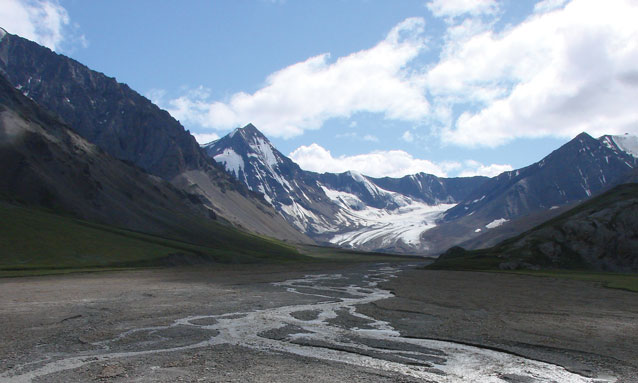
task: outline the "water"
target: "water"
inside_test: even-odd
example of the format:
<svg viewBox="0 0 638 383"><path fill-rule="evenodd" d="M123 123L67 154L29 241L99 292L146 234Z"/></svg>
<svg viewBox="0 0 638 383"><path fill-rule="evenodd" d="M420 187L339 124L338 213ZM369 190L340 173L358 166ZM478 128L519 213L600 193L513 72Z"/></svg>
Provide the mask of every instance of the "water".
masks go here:
<svg viewBox="0 0 638 383"><path fill-rule="evenodd" d="M41 361L17 367L1 375L2 379L11 382L29 382L34 378L107 360L230 344L267 352L285 353L392 372L428 381L445 382L552 382L579 383L612 382L616 379L592 379L569 372L562 367L496 351L449 342L402 337L389 323L377 320L357 312L356 306L392 297L390 292L379 287L379 283L394 277L400 272L400 268L378 265L365 273L335 274L317 274L273 284L291 294L306 298L312 297L316 302L259 310L212 315L189 316L176 320L171 325L140 328L126 331L114 338L94 343L97 350L79 355ZM161 346L170 343L171 329L190 329L209 332L212 336L206 340L175 347ZM135 351L121 351L123 343Z"/></svg>

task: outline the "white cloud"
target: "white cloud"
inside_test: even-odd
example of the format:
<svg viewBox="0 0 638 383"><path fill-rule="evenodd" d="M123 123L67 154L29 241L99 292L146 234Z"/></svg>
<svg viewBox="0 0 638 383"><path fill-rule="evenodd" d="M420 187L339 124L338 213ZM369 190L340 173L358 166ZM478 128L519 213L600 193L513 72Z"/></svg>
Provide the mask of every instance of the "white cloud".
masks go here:
<svg viewBox="0 0 638 383"><path fill-rule="evenodd" d="M464 169L459 174L460 177L485 176L489 177L493 177L498 175L504 172L513 170L512 166L508 164L495 164L485 165L479 162L472 160L468 160L464 162Z"/></svg>
<svg viewBox="0 0 638 383"><path fill-rule="evenodd" d="M489 31L478 33L452 49L445 50L442 59L427 73L427 86L437 103L451 108L455 105L476 105L476 109L468 109L454 122L442 130L442 140L464 146L497 146L519 137L572 137L584 130L595 136L607 133L638 133L638 111L635 107L635 101L638 97L638 85L630 80L638 75L638 3L632 0L574 0L559 10L559 2L542 2L538 9L556 9L552 12L534 14L525 21L500 33Z"/></svg>
<svg viewBox="0 0 638 383"><path fill-rule="evenodd" d="M485 14L494 14L499 8L496 0L433 0L426 4L428 8L434 16L438 17L453 18L468 14L474 16Z"/></svg>
<svg viewBox="0 0 638 383"><path fill-rule="evenodd" d="M379 113L389 119L412 121L423 119L429 112L429 104L425 96L419 75L406 67L427 47L423 38L424 22L423 18L409 18L394 27L382 41L370 49L357 52L330 62L330 54L323 54L289 66L269 76L264 87L251 94L241 92L232 95L227 102L209 102L205 89L201 88L164 104L168 111L181 121L215 129L229 129L252 122L268 136L288 138L302 134L306 130L320 128L325 120L337 117L348 117L357 112Z"/></svg>
<svg viewBox="0 0 638 383"><path fill-rule="evenodd" d="M195 133L191 132L191 133L199 144L206 144L212 141L219 139L219 135L215 133Z"/></svg>
<svg viewBox="0 0 638 383"><path fill-rule="evenodd" d="M60 50L62 45L70 43L78 43L86 47L87 43L85 37L74 33L78 26L70 24L70 18L66 9L59 4L57 0L3 0L0 9L0 26L12 33L36 42L53 50Z"/></svg>
<svg viewBox="0 0 638 383"><path fill-rule="evenodd" d="M334 157L330 151L315 143L314 143L308 146L301 146L288 155L302 168L306 170L322 173L326 172L337 173L353 170L372 177L398 177L423 172L447 178L450 174L466 177L480 175L491 177L513 169L509 164L496 164L486 165L473 160L467 160L463 162L448 162L434 163L428 160L415 158L407 152L401 150L379 151L349 156L343 156Z"/></svg>
<svg viewBox="0 0 638 383"><path fill-rule="evenodd" d="M262 88L252 94L236 93L224 102L211 102L209 90L200 87L161 105L183 122L214 129L226 130L252 122L269 136L286 138L302 134L306 130L320 128L327 119L338 117L347 118L358 112L380 113L383 117L430 127L429 137L438 137L444 143L472 147L495 147L517 138L572 137L584 130L593 135L630 133L638 134L638 110L635 105L638 94L638 3L634 0L544 0L536 4L534 12L524 21L495 32L495 21L500 12L497 1L434 1L427 4L434 14L454 19L442 37L440 56L432 62L424 63L422 54L427 50L424 21L419 18L408 19L396 26L383 40L373 47L331 61L328 54L320 55L292 65L270 75ZM407 141L420 139L415 133L410 132L401 137Z"/></svg>
<svg viewBox="0 0 638 383"><path fill-rule="evenodd" d="M562 7L569 1L567 0L542 0L535 4L534 8L534 12L548 12Z"/></svg>
<svg viewBox="0 0 638 383"><path fill-rule="evenodd" d="M446 175L446 164L436 164L430 161L412 157L409 153L400 150L380 151L350 156L343 156L333 157L330 151L315 143L314 143L308 146L302 146L290 153L289 157L304 169L317 172L327 172L340 173L350 170L354 170L366 175L374 177L388 176L393 177L400 177L421 172L442 176Z"/></svg>

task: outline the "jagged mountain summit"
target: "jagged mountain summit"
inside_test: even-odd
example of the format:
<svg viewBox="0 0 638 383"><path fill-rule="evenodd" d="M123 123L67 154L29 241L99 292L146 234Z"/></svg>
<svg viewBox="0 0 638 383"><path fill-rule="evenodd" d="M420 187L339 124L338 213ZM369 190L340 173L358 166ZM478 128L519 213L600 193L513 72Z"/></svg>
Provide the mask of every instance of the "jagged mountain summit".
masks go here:
<svg viewBox="0 0 638 383"><path fill-rule="evenodd" d="M160 177L186 192L202 197L216 214L237 226L265 235L297 242L310 242L308 238L291 226L268 204L258 195L249 191L244 184L231 177L204 153L190 133L175 119L126 85L91 69L72 59L55 53L47 48L15 35L5 33L0 40L0 73L18 90L44 108L54 113L74 131L115 158L126 161L153 175Z"/></svg>
<svg viewBox="0 0 638 383"><path fill-rule="evenodd" d="M523 168L503 173L490 179L474 191L463 201L446 213L443 222L435 229L424 234L423 240L437 241L446 247L465 242L510 222L517 221L519 233L530 228L539 223L539 219L550 218L561 211L561 207L582 201L625 181L626 177L638 164L638 159L628 152L617 147L609 148L609 135L596 139L585 133L582 133L538 162ZM476 242L474 246L492 245L505 237L488 234L489 240ZM546 212L535 219L525 222L530 215ZM510 236L512 232L504 231L503 235ZM627 137L628 142L637 139Z"/></svg>
<svg viewBox="0 0 638 383"><path fill-rule="evenodd" d="M468 194L477 185L485 181L486 177L476 177L461 179L447 179L425 174L419 174L398 179L381 178L376 179L351 171L340 174L321 174L305 171L275 148L253 124L232 131L227 136L203 146L210 156L225 166L228 172L247 185L249 189L263 193L266 200L284 217L297 228L320 242L369 250L423 252L428 251L431 244L422 242L419 237L423 231L434 226L443 213Z"/></svg>
<svg viewBox="0 0 638 383"><path fill-rule="evenodd" d="M40 207L90 221L202 244L208 243L216 217L204 200L195 195L190 195L155 176L150 175L127 163L114 158L87 141L11 86L4 78L0 76L0 189L0 199L14 201L24 205Z"/></svg>
<svg viewBox="0 0 638 383"><path fill-rule="evenodd" d="M597 140L583 133L535 164L494 177L443 178L423 173L397 178L373 178L351 171L339 174L326 173L322 174L305 171L275 148L257 128L251 124L204 146L207 153L226 167L228 172L247 185L249 189L263 193L266 200L290 223L318 241L367 250L419 252L429 254L441 252L453 245L473 239L509 223L539 212L560 213L559 208L585 199L623 181L638 162L632 153L635 136L604 136ZM513 229L517 233L530 228L542 218L542 213L535 220L519 222ZM492 242L502 238L494 235Z"/></svg>

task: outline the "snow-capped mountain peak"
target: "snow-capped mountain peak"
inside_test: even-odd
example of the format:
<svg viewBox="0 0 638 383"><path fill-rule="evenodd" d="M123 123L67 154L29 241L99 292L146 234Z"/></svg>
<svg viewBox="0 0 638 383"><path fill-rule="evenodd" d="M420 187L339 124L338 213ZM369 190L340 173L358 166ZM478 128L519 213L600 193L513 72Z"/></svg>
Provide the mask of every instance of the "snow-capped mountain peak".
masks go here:
<svg viewBox="0 0 638 383"><path fill-rule="evenodd" d="M292 225L319 242L325 242L367 250L377 250L433 253L485 233L495 231L522 216L587 198L617 182L638 165L638 138L631 136L604 136L598 140L583 132L535 164L491 178L480 177L442 178L423 173L397 178L373 178L354 171L321 174L305 171L277 150L263 134L252 125L247 125L214 142L204 146L209 155L225 166L226 170L248 186L251 190L262 193L265 199Z"/></svg>
<svg viewBox="0 0 638 383"><path fill-rule="evenodd" d="M204 146L208 154L225 167L227 171L245 183L251 190L263 193L265 199L274 207L293 225L317 240L372 250L381 248L396 250L400 249L413 251L424 250L428 246L420 243L418 239L421 232L433 227L443 212L454 205L457 198L446 193L440 180L431 183L443 190L434 190L421 179L424 175L407 179L397 184L391 182L382 187L376 183L384 181L368 177L356 171L349 171L339 174L326 173L320 174L305 171L275 148L263 134L251 124L234 131L218 140ZM407 187L414 189L417 182L421 191L428 193L429 198L422 198L418 193L406 194L401 191ZM362 235L363 232L374 232L374 235Z"/></svg>

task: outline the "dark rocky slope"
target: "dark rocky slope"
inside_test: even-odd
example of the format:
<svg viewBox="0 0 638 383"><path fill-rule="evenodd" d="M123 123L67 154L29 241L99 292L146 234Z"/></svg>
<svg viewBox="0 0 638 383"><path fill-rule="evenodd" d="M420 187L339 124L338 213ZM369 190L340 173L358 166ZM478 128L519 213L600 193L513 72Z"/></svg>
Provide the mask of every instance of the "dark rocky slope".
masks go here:
<svg viewBox="0 0 638 383"><path fill-rule="evenodd" d="M544 218L549 219L562 208L585 200L612 187L625 182L628 176L638 165L638 159L625 151L611 149L605 142L605 137L596 139L583 132L573 139L538 162L521 169L505 172L486 181L467 196L465 200L446 212L444 219L437 227L424 233L421 238L425 241L438 243L440 251L461 243L465 243L473 248L481 247L486 244L494 244L491 233L486 235L492 229L487 224L509 226L509 234L516 234L530 229ZM497 239L502 240L504 236L492 236ZM485 240L474 240L483 235Z"/></svg>
<svg viewBox="0 0 638 383"><path fill-rule="evenodd" d="M605 271L638 272L638 184L631 183L617 186L611 190L589 200L545 223L525 233L505 241L489 249L466 251L459 247L454 247L444 254L432 265L436 268L475 268L479 269L494 268L508 269L525 268L553 268L586 269Z"/></svg>
<svg viewBox="0 0 638 383"><path fill-rule="evenodd" d="M217 217L208 203L198 195L188 194L158 177L147 174L137 167L114 158L69 129L53 115L25 97L0 76L0 181L0 198L20 204L45 208L52 211L91 221L202 244L210 244L219 239Z"/></svg>

